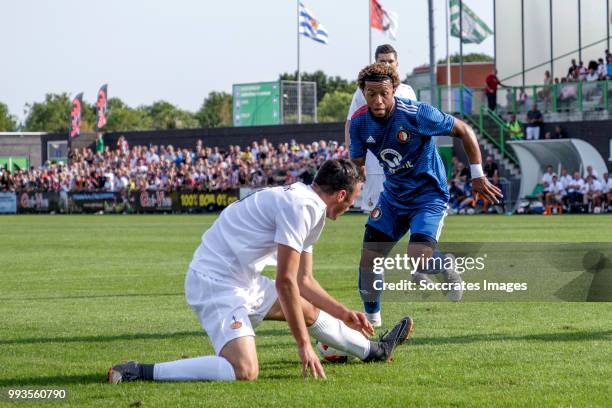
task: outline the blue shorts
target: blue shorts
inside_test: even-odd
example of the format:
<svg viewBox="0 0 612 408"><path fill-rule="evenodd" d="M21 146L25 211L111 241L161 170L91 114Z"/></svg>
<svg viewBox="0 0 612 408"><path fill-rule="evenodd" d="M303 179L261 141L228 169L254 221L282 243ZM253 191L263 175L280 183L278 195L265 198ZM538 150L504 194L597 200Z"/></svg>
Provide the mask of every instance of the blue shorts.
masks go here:
<svg viewBox="0 0 612 408"><path fill-rule="evenodd" d="M377 204L370 214L367 224L392 238L393 242L397 242L410 230L411 234L417 233L426 235L438 241L446 214L447 204L445 200L436 197L426 204L418 208L399 208L391 204L384 193L381 195Z"/></svg>

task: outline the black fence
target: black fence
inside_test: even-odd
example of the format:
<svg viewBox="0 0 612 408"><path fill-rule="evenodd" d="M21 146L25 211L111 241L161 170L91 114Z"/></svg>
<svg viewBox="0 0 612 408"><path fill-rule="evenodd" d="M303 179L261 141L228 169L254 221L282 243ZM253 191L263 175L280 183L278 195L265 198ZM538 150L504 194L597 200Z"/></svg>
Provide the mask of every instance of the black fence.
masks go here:
<svg viewBox="0 0 612 408"><path fill-rule="evenodd" d="M220 191L182 190L173 191L149 190L145 191L115 192L90 191L70 192L41 192L37 191L19 192L0 192L0 213L101 213L208 213L220 211L240 198L240 189L235 189Z"/></svg>

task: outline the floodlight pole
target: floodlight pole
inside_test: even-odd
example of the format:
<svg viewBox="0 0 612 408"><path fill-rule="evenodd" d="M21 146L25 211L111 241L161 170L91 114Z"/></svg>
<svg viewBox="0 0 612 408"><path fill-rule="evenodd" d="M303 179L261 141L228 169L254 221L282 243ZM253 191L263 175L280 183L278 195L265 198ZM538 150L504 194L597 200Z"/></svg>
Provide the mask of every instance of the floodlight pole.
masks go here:
<svg viewBox="0 0 612 408"><path fill-rule="evenodd" d="M581 0L578 0L578 35L579 55L579 61L582 61L582 45L581 26Z"/></svg>
<svg viewBox="0 0 612 408"><path fill-rule="evenodd" d="M549 0L549 18L550 46L550 66L551 80L553 80L554 76L554 53L553 24L553 0Z"/></svg>

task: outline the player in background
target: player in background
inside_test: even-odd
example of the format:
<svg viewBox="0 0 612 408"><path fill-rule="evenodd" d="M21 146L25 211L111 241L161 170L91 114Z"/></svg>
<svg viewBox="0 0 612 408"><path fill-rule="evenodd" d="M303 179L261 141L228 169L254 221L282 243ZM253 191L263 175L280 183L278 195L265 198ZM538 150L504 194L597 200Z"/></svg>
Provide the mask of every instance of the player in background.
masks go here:
<svg viewBox="0 0 612 408"><path fill-rule="evenodd" d="M132 361L112 367L108 372L109 383L139 380L172 381L207 380L219 381L256 380L259 372L254 330L262 320L286 320L296 341L304 375L310 374L316 378L325 378L325 372L311 345L310 336L365 361L389 361L394 349L408 338L412 329L412 320L407 316L378 341L370 341L366 336L374 334L374 330L363 313L351 310L330 296L315 279L313 273L313 244L318 240L327 218L334 220L345 212L360 194L362 182L358 169L349 159L327 160L319 170L311 186L300 183L261 190L227 207L203 236L201 244L194 254L185 282L186 298L212 342L216 355L206 356L156 364L142 364ZM276 281L261 275L265 265L277 264Z"/></svg>
<svg viewBox="0 0 612 408"><path fill-rule="evenodd" d="M374 257L386 256L395 244L410 230L410 240L407 252L411 258L442 256L435 250L441 232L449 198L449 194L444 165L438 153L433 136L449 135L461 138L470 163L473 191L479 193L492 202L497 204L502 196L501 190L489 182L483 173L480 150L473 130L462 121L442 112L428 104L393 96L400 83L398 74L394 68L386 64L377 63L366 67L359 73L358 82L368 104L356 110L351 119L350 134L350 157L357 166L363 168L367 151L372 152L380 161L383 166L386 178L383 191L366 225L359 269L360 275L359 285L367 317L374 326L381 325L380 304L380 284L374 285L383 277L372 272ZM412 276L418 282L429 280L428 273L441 272L445 282L458 283L447 295L453 300L459 300L462 295L460 276L452 269L438 271L422 269Z"/></svg>
<svg viewBox="0 0 612 408"><path fill-rule="evenodd" d="M366 154L365 168L366 172L366 178L360 200L361 209L368 214L373 210L383 189L383 184L385 180L384 172L376 156L369 151ZM396 70L399 66L396 50L390 44L384 44L377 47L375 51L375 62L387 64ZM349 133L351 118L355 111L366 104L362 89L358 87L353 96L345 124L345 146L349 150L350 142ZM416 100L416 94L410 85L400 83L395 93L395 96L409 99Z"/></svg>

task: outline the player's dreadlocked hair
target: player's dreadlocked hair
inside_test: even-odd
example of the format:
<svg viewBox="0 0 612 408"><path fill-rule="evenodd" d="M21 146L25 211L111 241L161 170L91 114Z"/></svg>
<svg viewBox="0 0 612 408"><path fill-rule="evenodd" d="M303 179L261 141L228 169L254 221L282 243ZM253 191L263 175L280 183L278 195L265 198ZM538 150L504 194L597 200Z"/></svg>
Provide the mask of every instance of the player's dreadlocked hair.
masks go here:
<svg viewBox="0 0 612 408"><path fill-rule="evenodd" d="M347 190L349 198L351 196L357 183L364 180L354 163L347 159L333 159L325 161L319 169L314 179L314 184L318 186L321 190L327 194L332 194L341 190Z"/></svg>
<svg viewBox="0 0 612 408"><path fill-rule="evenodd" d="M400 83L400 79L395 69L387 64L381 63L376 63L367 66L360 71L358 77L358 83L360 88L364 90L366 81L377 82L381 82L386 80L390 80L394 88L398 87Z"/></svg>

